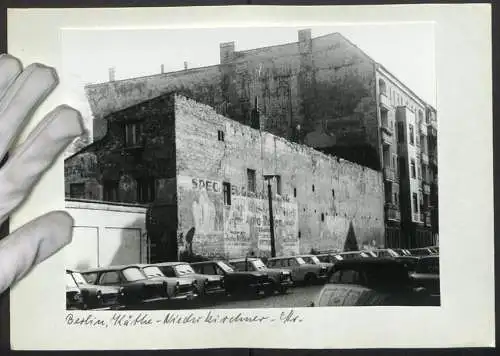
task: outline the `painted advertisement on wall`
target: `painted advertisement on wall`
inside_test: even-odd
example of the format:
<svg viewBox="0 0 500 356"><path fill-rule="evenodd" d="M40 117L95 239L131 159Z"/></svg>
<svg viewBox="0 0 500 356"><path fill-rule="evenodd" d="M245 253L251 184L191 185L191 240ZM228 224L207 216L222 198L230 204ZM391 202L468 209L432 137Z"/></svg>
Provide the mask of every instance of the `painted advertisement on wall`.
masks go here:
<svg viewBox="0 0 500 356"><path fill-rule="evenodd" d="M193 177L182 177L178 177L179 202L179 226L180 234L179 245L186 250L192 249L193 253L205 256L223 256L228 258L245 256L252 253L258 256L271 256L271 239L269 217L269 208L267 196L249 193L243 188L235 185L231 187L231 196L230 201L224 201L224 195L222 182ZM275 232L276 250L278 254L296 254L299 250L297 204L286 199L273 199L273 209L275 224Z"/></svg>

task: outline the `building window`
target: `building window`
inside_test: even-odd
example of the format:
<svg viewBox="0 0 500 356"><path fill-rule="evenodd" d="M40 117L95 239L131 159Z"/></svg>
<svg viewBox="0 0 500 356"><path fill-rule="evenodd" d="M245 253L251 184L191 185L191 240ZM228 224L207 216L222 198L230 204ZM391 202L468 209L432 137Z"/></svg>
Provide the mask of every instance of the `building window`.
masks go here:
<svg viewBox="0 0 500 356"><path fill-rule="evenodd" d="M411 145L414 145L414 128L412 124L410 124L409 127L409 132L410 138L409 136L409 141Z"/></svg>
<svg viewBox="0 0 500 356"><path fill-rule="evenodd" d="M423 164L422 167L422 177L424 181L428 181L428 176L427 165Z"/></svg>
<svg viewBox="0 0 500 356"><path fill-rule="evenodd" d="M103 199L106 201L118 201L118 189L119 185L118 181L114 180L108 180L103 182Z"/></svg>
<svg viewBox="0 0 500 356"><path fill-rule="evenodd" d="M70 186L70 197L73 198L84 198L85 196L85 184L83 183L71 183Z"/></svg>
<svg viewBox="0 0 500 356"><path fill-rule="evenodd" d="M398 130L397 134L398 138L398 143L404 143L405 141L404 136L405 130L404 123L402 122L398 122L398 126L397 124Z"/></svg>
<svg viewBox="0 0 500 356"><path fill-rule="evenodd" d="M299 240L301 237L301 232L299 229L298 236Z"/></svg>
<svg viewBox="0 0 500 356"><path fill-rule="evenodd" d="M418 213L418 197L417 193L413 193L412 197L413 203L413 211L414 213Z"/></svg>
<svg viewBox="0 0 500 356"><path fill-rule="evenodd" d="M388 111L385 109L381 108L380 110L381 116L381 123L382 127L387 128L389 127L388 122Z"/></svg>
<svg viewBox="0 0 500 356"><path fill-rule="evenodd" d="M415 160L412 159L411 162L411 176L412 178L416 178L416 169Z"/></svg>
<svg viewBox="0 0 500 356"><path fill-rule="evenodd" d="M325 217L324 213L321 213L321 221L324 222L325 218Z"/></svg>
<svg viewBox="0 0 500 356"><path fill-rule="evenodd" d="M313 193L315 190L315 186L313 183L312 188Z"/></svg>
<svg viewBox="0 0 500 356"><path fill-rule="evenodd" d="M137 146L141 144L142 142L143 124L139 122L134 122L136 123L129 123L125 124L125 145L128 146Z"/></svg>
<svg viewBox="0 0 500 356"><path fill-rule="evenodd" d="M424 194L423 197L423 202L424 200L423 205L426 210L429 206L429 196L428 194Z"/></svg>
<svg viewBox="0 0 500 356"><path fill-rule="evenodd" d="M151 178L147 177L149 178L142 178L137 180L137 201L141 203L148 203L154 201L156 196L156 188L155 184L156 182L154 178Z"/></svg>
<svg viewBox="0 0 500 356"><path fill-rule="evenodd" d="M295 198L296 196L297 198L297 190L295 187L293 191L294 193L293 192Z"/></svg>
<svg viewBox="0 0 500 356"><path fill-rule="evenodd" d="M332 189L332 197L335 198L335 191L336 190Z"/></svg>
<svg viewBox="0 0 500 356"><path fill-rule="evenodd" d="M224 141L224 132L220 130L218 130L218 140L220 141Z"/></svg>
<svg viewBox="0 0 500 356"><path fill-rule="evenodd" d="M398 194L396 191L394 194L394 202L397 207L399 204L398 198Z"/></svg>
<svg viewBox="0 0 500 356"><path fill-rule="evenodd" d="M419 123L422 123L423 121L423 114L422 110L419 110L418 115Z"/></svg>
<svg viewBox="0 0 500 356"><path fill-rule="evenodd" d="M223 182L223 190L224 204L227 205L231 205L231 186L229 182Z"/></svg>
<svg viewBox="0 0 500 356"><path fill-rule="evenodd" d="M392 183L386 181L385 184L385 201L388 203L392 203Z"/></svg>
<svg viewBox="0 0 500 356"><path fill-rule="evenodd" d="M247 191L255 193L256 191L256 171L251 169L247 169Z"/></svg>
<svg viewBox="0 0 500 356"><path fill-rule="evenodd" d="M277 175L279 176L276 176L276 194L281 195L282 193L282 187L281 180L281 176Z"/></svg>
<svg viewBox="0 0 500 356"><path fill-rule="evenodd" d="M384 80L380 79L379 80L379 89L381 94L386 95L386 85Z"/></svg>

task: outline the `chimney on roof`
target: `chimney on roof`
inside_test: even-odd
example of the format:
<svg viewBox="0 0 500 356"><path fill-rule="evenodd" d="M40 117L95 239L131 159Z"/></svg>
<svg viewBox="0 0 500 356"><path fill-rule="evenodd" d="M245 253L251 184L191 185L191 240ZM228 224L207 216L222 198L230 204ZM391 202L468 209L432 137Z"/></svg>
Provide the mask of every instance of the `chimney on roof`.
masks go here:
<svg viewBox="0 0 500 356"><path fill-rule="evenodd" d="M300 53L302 54L307 53L311 53L312 49L311 30L312 29L304 29L298 31L299 52Z"/></svg>
<svg viewBox="0 0 500 356"><path fill-rule="evenodd" d="M187 70L188 68L188 62L186 61L184 61L184 70Z"/></svg>
<svg viewBox="0 0 500 356"><path fill-rule="evenodd" d="M108 71L109 75L109 81L111 82L115 81L115 67L110 67Z"/></svg>
<svg viewBox="0 0 500 356"><path fill-rule="evenodd" d="M165 73L164 72L164 64L161 64L161 74Z"/></svg>
<svg viewBox="0 0 500 356"><path fill-rule="evenodd" d="M234 41L230 42L220 43L220 64L224 64L230 62L234 59L235 46L235 42Z"/></svg>

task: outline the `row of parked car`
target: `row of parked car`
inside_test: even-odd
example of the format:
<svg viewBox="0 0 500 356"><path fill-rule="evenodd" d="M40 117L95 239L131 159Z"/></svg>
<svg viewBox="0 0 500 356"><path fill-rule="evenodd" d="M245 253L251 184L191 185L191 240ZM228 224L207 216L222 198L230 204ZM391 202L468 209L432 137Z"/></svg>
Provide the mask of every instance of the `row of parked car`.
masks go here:
<svg viewBox="0 0 500 356"><path fill-rule="evenodd" d="M215 260L191 263L183 262L168 262L152 264L135 264L103 267L79 271L73 270L66 270L67 285L66 290L67 309L102 309L141 308L146 304L169 308L183 307L194 307L196 302L212 296L239 296L271 295L277 293L285 293L296 284L316 284L346 282L345 275L336 282L336 275L347 266L359 265L372 268L371 260L380 261L385 260L396 261L408 271L421 260L423 256L435 256L439 251L430 248L426 250L403 250L391 249L293 256L269 258L265 261L256 257L246 257L227 261ZM354 278L350 284L357 282ZM349 265L348 261L354 262Z"/></svg>
<svg viewBox="0 0 500 356"><path fill-rule="evenodd" d="M260 258L248 257L226 261L222 260L215 260L191 263L181 262L168 262L152 264L137 264L103 267L79 271L66 270L67 285L67 309L87 309L132 308L149 303L163 302L173 307L181 305L188 306L196 300L212 296L253 296L262 294L267 295L286 292L297 283L325 283L334 264L313 259L309 263L304 260L314 256L279 257L268 259L266 265Z"/></svg>

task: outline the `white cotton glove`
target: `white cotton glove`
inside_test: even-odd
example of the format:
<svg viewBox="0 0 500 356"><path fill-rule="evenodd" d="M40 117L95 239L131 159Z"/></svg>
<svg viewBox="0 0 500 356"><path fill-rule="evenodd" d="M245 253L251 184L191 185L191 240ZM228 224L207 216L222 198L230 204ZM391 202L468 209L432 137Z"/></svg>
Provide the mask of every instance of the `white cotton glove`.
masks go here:
<svg viewBox="0 0 500 356"><path fill-rule="evenodd" d="M30 193L34 185L55 160L74 139L84 133L80 113L67 106L60 106L45 116L22 144L13 149L13 144L30 117L43 100L47 97L58 84L58 78L55 69L39 64L32 64L23 70L20 61L9 55L1 55L0 60L0 160L9 150L9 157L4 166L0 168L0 224L6 221L8 215L20 205ZM0 294L28 273L32 267L46 259L71 241L73 220L65 211L54 211L37 218L13 232L7 237L0 241Z"/></svg>

